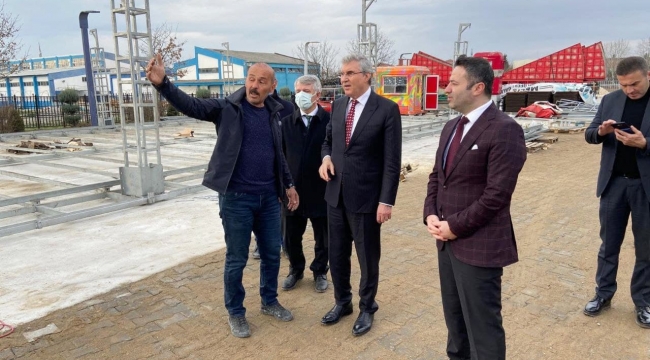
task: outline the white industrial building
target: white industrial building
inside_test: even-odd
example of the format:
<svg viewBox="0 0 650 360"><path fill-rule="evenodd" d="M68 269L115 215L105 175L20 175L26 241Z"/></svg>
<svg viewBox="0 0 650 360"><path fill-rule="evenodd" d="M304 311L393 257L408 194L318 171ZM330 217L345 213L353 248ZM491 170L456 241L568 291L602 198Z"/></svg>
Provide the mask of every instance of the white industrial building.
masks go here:
<svg viewBox="0 0 650 360"><path fill-rule="evenodd" d="M19 97L42 96L56 96L60 91L71 88L76 90L82 95L87 95L87 89L85 63L82 55L69 55L65 56L45 57L28 59L22 63L22 70L12 74L0 81L0 97L15 96ZM112 53L104 52L105 64L101 64L110 71L110 94L117 94L117 81L115 55ZM123 89L124 93L131 93L130 85L124 84ZM128 69L123 68L122 73L123 78L129 78ZM9 66L21 64L17 61L12 61Z"/></svg>

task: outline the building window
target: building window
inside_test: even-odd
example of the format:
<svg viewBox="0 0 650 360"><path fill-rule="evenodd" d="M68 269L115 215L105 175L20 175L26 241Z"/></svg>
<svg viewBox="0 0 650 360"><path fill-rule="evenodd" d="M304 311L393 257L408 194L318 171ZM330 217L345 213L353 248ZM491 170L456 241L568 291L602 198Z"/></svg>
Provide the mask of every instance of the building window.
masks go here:
<svg viewBox="0 0 650 360"><path fill-rule="evenodd" d="M0 88L6 88L6 83L5 82L1 82L0 84Z"/></svg>
<svg viewBox="0 0 650 360"><path fill-rule="evenodd" d="M11 85L9 86L14 87L18 87L21 85L17 82L13 82L9 84Z"/></svg>
<svg viewBox="0 0 650 360"><path fill-rule="evenodd" d="M82 76L82 82L87 82L87 80L86 76Z"/></svg>
<svg viewBox="0 0 650 360"><path fill-rule="evenodd" d="M303 73L304 69L298 68L289 68L288 71L290 73Z"/></svg>
<svg viewBox="0 0 650 360"><path fill-rule="evenodd" d="M24 86L33 86L33 82L24 82Z"/></svg>
<svg viewBox="0 0 650 360"><path fill-rule="evenodd" d="M30 70L31 68L31 67L30 63L26 62L23 62L22 65L22 69L25 70Z"/></svg>
<svg viewBox="0 0 650 360"><path fill-rule="evenodd" d="M69 59L60 59L59 62L59 67L63 68L68 67L70 67L70 63Z"/></svg>
<svg viewBox="0 0 650 360"><path fill-rule="evenodd" d="M49 85L48 81L39 81L38 84L40 86L49 86Z"/></svg>
<svg viewBox="0 0 650 360"><path fill-rule="evenodd" d="M34 69L41 69L43 68L43 64L40 62L34 62Z"/></svg>
<svg viewBox="0 0 650 360"><path fill-rule="evenodd" d="M383 86L385 94L407 94L407 76L383 76Z"/></svg>
<svg viewBox="0 0 650 360"><path fill-rule="evenodd" d="M208 73L219 73L219 68L215 67L216 68L201 68L199 69L199 73L203 73L201 74Z"/></svg>
<svg viewBox="0 0 650 360"><path fill-rule="evenodd" d="M83 58L74 58L73 61L73 66L76 67L81 67L85 65L84 60Z"/></svg>
<svg viewBox="0 0 650 360"><path fill-rule="evenodd" d="M53 60L48 60L47 62L46 60L45 67L47 69L51 69L56 67L56 62Z"/></svg>

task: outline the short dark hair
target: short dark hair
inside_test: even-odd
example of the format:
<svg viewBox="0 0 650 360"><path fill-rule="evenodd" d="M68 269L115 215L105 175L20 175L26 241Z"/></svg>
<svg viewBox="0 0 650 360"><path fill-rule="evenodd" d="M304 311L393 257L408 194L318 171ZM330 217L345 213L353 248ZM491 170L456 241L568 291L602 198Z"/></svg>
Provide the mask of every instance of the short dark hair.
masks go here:
<svg viewBox="0 0 650 360"><path fill-rule="evenodd" d="M617 65L616 68L616 76L625 76L637 71L641 71L644 75L648 74L649 69L648 64L644 58L639 56L633 56L622 59Z"/></svg>
<svg viewBox="0 0 650 360"><path fill-rule="evenodd" d="M469 83L467 89L469 89L477 83L484 83L485 87L484 94L488 96L488 97L492 95L492 88L494 80L494 72L490 64L486 59L474 57L469 57L465 55L460 55L453 66L459 66L465 69Z"/></svg>

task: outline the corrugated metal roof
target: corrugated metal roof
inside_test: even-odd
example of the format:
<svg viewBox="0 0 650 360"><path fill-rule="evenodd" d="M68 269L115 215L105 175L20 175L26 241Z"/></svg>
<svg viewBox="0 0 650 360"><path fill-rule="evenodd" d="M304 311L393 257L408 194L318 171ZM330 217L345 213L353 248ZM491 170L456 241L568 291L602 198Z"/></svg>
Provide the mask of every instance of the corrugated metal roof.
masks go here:
<svg viewBox="0 0 650 360"><path fill-rule="evenodd" d="M230 50L229 53L230 56L244 60L247 62L256 63L262 62L265 63L288 64L303 65L305 60L277 53L250 52L246 51L236 51ZM209 50L221 53L221 54L226 55L226 49L207 49ZM311 65L316 65L316 63L310 62Z"/></svg>

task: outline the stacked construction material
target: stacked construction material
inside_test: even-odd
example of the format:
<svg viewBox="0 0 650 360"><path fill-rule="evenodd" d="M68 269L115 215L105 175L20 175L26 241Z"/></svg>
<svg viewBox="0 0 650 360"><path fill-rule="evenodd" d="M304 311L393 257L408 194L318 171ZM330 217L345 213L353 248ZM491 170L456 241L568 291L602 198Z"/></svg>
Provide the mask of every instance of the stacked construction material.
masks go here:
<svg viewBox="0 0 650 360"><path fill-rule="evenodd" d="M552 102L553 100L553 93L551 92L528 92L527 100L526 102L526 106L530 105L536 102L537 101L545 101Z"/></svg>
<svg viewBox="0 0 650 360"><path fill-rule="evenodd" d="M578 92L574 91L560 92L559 91L554 94L554 98L553 102L557 103L562 100L580 101L581 102L583 101Z"/></svg>
<svg viewBox="0 0 650 360"><path fill-rule="evenodd" d="M533 62L511 70L505 73L502 78L503 83L533 83L544 82L567 83L579 83L602 80L605 78L605 70L604 57L602 43L599 42L586 47L579 43L539 59Z"/></svg>
<svg viewBox="0 0 650 360"><path fill-rule="evenodd" d="M504 112L518 112L522 108L527 106L528 92L508 92L504 98Z"/></svg>

